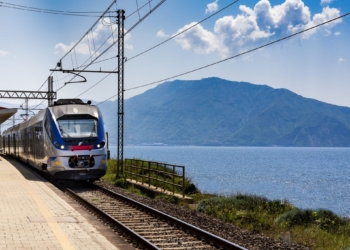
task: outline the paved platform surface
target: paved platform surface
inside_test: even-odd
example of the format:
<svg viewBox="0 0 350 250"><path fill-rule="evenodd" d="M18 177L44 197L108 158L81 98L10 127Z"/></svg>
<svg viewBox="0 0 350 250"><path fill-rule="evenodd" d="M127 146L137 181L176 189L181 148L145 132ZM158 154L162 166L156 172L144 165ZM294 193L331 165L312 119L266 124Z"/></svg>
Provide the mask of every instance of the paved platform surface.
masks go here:
<svg viewBox="0 0 350 250"><path fill-rule="evenodd" d="M35 250L46 249L82 249L86 250L105 249L111 250L116 249L127 249L123 245L125 242L118 248L104 237L95 227L63 198L58 194L59 190L55 190L49 187L48 182L30 171L18 162L5 159L0 156L0 249L31 249Z"/></svg>

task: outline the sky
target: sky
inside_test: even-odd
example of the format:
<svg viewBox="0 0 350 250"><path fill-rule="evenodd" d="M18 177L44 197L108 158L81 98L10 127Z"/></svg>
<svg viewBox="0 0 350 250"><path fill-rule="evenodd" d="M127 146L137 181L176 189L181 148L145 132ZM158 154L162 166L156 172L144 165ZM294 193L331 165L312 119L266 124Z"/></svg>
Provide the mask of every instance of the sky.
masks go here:
<svg viewBox="0 0 350 250"><path fill-rule="evenodd" d="M350 15L293 37L257 50L254 49L282 38L312 27L350 12L350 0L240 0L236 2L232 0L167 0L129 32L127 31L162 0L118 0L109 10L124 9L126 17L124 29L128 33L125 37L125 99L142 93L161 84L163 80L248 51L253 51L204 69L170 79L196 80L209 77L217 77L234 81L241 81L288 89L302 96L341 106L350 107ZM46 80L62 58L62 69L72 69L96 60L112 59L90 65L86 70L114 71L117 67L117 45L111 46L116 40L111 31L116 31L115 11L98 21L98 16L112 4L113 0L59 0L55 1L35 0L6 0L0 7L0 80L1 90L47 90ZM79 77L72 79L71 75L60 72L53 72L54 85L58 98L80 98L102 102L118 93L118 74L83 73L88 82L72 83L64 83L70 81L81 81ZM92 16L77 16L28 11L8 7L24 8L17 5L34 8L68 12L78 12ZM176 35L173 39L143 54L139 54ZM4 101L21 104L23 100L0 99ZM37 100L31 100L28 105L35 106L42 102ZM211 17L213 13L229 5L226 9ZM157 82L141 88L132 88ZM139 12L134 10L145 5ZM69 52L74 44L78 45ZM188 28L186 32L178 34ZM100 12L95 14L89 12Z"/></svg>

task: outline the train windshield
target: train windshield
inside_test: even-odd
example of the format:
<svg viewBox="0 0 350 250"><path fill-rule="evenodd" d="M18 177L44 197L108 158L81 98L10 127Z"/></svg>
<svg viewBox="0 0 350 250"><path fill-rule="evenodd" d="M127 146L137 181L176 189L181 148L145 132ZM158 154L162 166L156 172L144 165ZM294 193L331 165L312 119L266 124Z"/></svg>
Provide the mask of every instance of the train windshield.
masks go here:
<svg viewBox="0 0 350 250"><path fill-rule="evenodd" d="M63 120L57 120L61 134L63 138L72 137L72 138L91 137L97 137L97 120L93 119L67 119Z"/></svg>

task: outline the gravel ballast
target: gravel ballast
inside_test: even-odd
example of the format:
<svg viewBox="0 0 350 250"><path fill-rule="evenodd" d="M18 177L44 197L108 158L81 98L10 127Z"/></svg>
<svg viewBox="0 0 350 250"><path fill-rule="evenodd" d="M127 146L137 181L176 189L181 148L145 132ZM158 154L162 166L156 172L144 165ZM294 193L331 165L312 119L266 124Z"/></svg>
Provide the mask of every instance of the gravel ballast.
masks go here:
<svg viewBox="0 0 350 250"><path fill-rule="evenodd" d="M225 239L246 248L251 250L264 249L277 249L294 250L298 249L305 250L310 250L310 247L299 245L292 243L288 244L260 234L241 229L233 225L211 217L207 215L188 208L169 203L165 201L152 199L148 197L142 196L129 192L124 189L115 186L103 180L95 182L95 184L111 190L161 211L186 222L209 232Z"/></svg>

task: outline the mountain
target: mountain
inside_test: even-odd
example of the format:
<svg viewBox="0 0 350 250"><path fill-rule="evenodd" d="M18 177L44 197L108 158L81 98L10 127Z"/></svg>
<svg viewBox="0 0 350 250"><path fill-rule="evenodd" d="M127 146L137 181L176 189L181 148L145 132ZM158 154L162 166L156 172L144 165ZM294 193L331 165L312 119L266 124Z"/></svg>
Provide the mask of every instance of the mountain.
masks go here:
<svg viewBox="0 0 350 250"><path fill-rule="evenodd" d="M285 89L276 89L263 85L255 85L250 83L229 81L218 78L207 78L200 80L185 81L179 80L164 83L135 97L125 100L125 115L124 140L125 144L145 144L162 143L170 145L204 145L227 146L297 146L330 147L350 147L350 108L333 105L303 97ZM117 101L101 105L101 109L104 116L106 127L110 135L110 142L117 143Z"/></svg>
<svg viewBox="0 0 350 250"><path fill-rule="evenodd" d="M177 80L164 83L135 97L125 100L125 111L124 140L125 144L150 144L161 143L171 145L204 145L227 146L303 146L326 147L350 147L350 108L333 105L300 96L286 89L276 89L263 85L255 85L250 83L229 81L218 78L205 78L207 79L187 81ZM108 101L99 105L104 117L106 129L109 133L110 143L117 144L117 101ZM10 107L13 105L4 103L1 106Z"/></svg>

